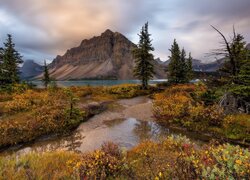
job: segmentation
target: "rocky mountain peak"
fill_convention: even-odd
[[[101,36],[105,36],[112,35],[115,33],[109,29],[108,29],[102,33]]]
[[[54,78],[59,79],[81,79],[85,78],[87,79],[91,78],[95,79],[104,78],[127,79],[133,79],[133,72],[132,72],[134,61],[131,51],[136,46],[123,35],[117,32],[114,32],[108,29],[99,36],[88,39],[83,40],[79,46],[70,49],[62,56],[58,56],[55,58],[50,66],[51,73]]]

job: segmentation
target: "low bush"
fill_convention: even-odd
[[[157,119],[157,121],[164,125],[177,126],[184,127],[190,130],[198,132],[204,132],[212,134],[216,134],[216,136],[223,136],[230,139],[237,140],[245,141],[249,142],[250,130],[250,126],[249,125],[250,119],[249,115],[231,115],[226,117],[223,111],[223,109],[213,102],[214,95],[210,91],[209,92],[203,84],[197,85],[192,84],[190,85],[178,85],[167,88],[164,92],[156,94],[154,97],[153,108],[155,116]]]
[[[225,136],[231,139],[239,139],[241,140],[250,142],[250,115],[244,114],[239,114],[237,115],[229,115],[226,117],[225,118],[223,123],[224,131]]]
[[[138,96],[147,95],[151,94],[156,91],[156,88],[152,86],[151,86],[146,90],[141,89],[141,86],[137,85],[123,84],[125,85],[120,85],[108,87],[107,86],[104,90],[104,92],[114,96],[117,98],[130,98]]]
[[[13,94],[12,100],[8,101],[3,104],[3,113],[4,115],[1,120],[0,127],[0,147],[10,146],[19,143],[28,142],[43,135],[54,133],[64,132],[76,127],[81,122],[86,119],[86,113],[72,106],[71,101],[69,95],[62,90],[59,90],[55,92],[52,92],[44,90],[40,91],[32,90],[28,90],[20,94],[18,93]]]
[[[227,144],[221,145],[210,144],[199,147],[188,140],[187,138],[178,136],[176,137],[171,136],[166,139],[159,142],[146,141],[123,153],[118,146],[112,143],[107,143],[103,145],[101,149],[96,151],[82,154],[68,152],[34,153],[23,155],[17,158],[15,156],[9,157],[0,157],[0,179],[216,179],[220,180],[229,179],[250,179],[250,154],[249,150],[240,147]]]

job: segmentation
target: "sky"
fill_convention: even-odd
[[[153,53],[155,58],[159,57],[163,60],[167,60],[170,54],[169,50],[175,38],[182,49],[183,46],[187,52],[191,52],[193,57],[205,61],[213,61],[216,57],[206,55],[220,46],[221,39],[219,35],[212,29],[210,25],[214,26],[221,30],[229,40],[234,25],[237,32],[242,34],[247,42],[250,42],[250,0],[0,0],[0,47],[6,39],[6,34],[12,34],[17,49],[25,59],[32,59],[38,62],[43,62],[44,59],[53,60],[58,55],[63,55],[66,50],[79,45],[81,41],[99,35],[107,29],[124,34],[129,39],[134,43],[138,42],[138,33],[145,22],[149,21],[149,31],[152,35],[152,43],[155,49]]]

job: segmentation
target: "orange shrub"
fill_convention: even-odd
[[[189,84],[191,85],[178,85],[167,88],[164,92],[155,95],[154,98],[153,107],[154,113],[158,121],[164,124],[178,125],[189,128],[189,129],[197,131],[202,131],[204,130],[209,131],[209,127],[221,127],[224,118],[223,111],[218,105],[205,106],[203,102],[199,98],[206,90],[206,86],[202,85]]]
[[[165,120],[170,123],[173,119],[177,118],[177,119],[185,117],[188,109],[192,102],[192,99],[189,97],[184,93],[180,92],[176,92],[175,94],[169,94],[166,98],[165,94],[156,94],[154,98],[154,107],[153,107],[155,114],[155,116]]]

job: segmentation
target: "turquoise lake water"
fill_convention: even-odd
[[[93,86],[108,86],[124,84],[139,84],[140,82],[140,80],[79,80],[77,81],[56,81],[56,84],[61,87],[78,86],[88,86],[86,85]],[[156,80],[151,80],[150,79],[149,84],[155,84],[160,83],[168,80],[166,79],[158,79]],[[32,81],[33,84],[37,85],[37,87],[43,87],[43,85],[42,81]]]

